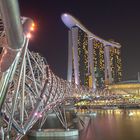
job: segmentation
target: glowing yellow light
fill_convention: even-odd
[[[32,31],[34,31],[34,27],[33,26],[29,29]]]
[[[27,33],[26,37],[30,39],[31,37],[31,33]]]
[[[32,23],[32,27],[35,27],[35,25],[36,24]]]

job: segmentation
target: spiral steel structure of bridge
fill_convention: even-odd
[[[0,0],[0,9],[1,13],[0,24],[0,42],[1,48],[0,73],[0,132],[0,136],[2,140],[10,139],[11,140],[18,140],[22,138],[32,127],[40,118],[41,122],[40,127],[42,126],[46,119],[48,110],[57,108],[58,104],[60,105],[67,100],[69,100],[72,98],[76,98],[85,95],[89,96],[92,92],[84,87],[81,87],[74,84],[68,82],[56,76],[51,70],[45,59],[37,53],[29,52],[28,47],[29,39],[27,35],[33,22],[30,18],[20,17],[17,0]]]
[[[55,75],[51,70],[45,59],[37,53],[31,52],[28,50],[28,46],[29,40],[27,33],[29,32],[33,22],[30,18],[24,17],[20,17],[19,9],[17,0],[0,0],[0,45],[1,49],[0,60],[0,139],[5,140],[20,140],[34,125],[39,119],[41,123],[40,122],[39,128],[41,128],[46,119],[49,110],[54,110],[59,111],[58,106],[59,105],[65,104],[65,102],[71,102],[71,100],[75,100],[77,102],[84,97],[90,98],[93,100],[112,99],[112,95],[113,95],[113,99],[117,99],[121,96],[114,95],[107,89],[102,89],[94,91],[86,87],[74,84],[60,78]],[[68,128],[62,121],[64,128]]]

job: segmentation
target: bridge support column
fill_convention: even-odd
[[[2,18],[2,20],[4,24],[6,34],[8,42],[8,44],[10,48],[15,50],[19,49],[23,47],[24,38],[23,34],[23,30],[20,18],[20,14],[19,10],[18,1],[16,0],[0,0],[0,10]]]

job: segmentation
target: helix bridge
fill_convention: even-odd
[[[0,139],[5,140],[20,140],[40,119],[40,124],[38,128],[42,127],[47,117],[49,110],[53,110],[57,112],[61,111],[60,107],[67,102],[73,101],[77,102],[84,97],[88,97],[92,100],[99,100],[99,94],[100,98],[109,99],[113,98],[116,99],[120,98],[120,96],[114,95],[107,89],[102,89],[94,91],[86,87],[74,84],[60,78],[53,73],[44,57],[43,57],[38,53],[31,52],[28,48],[29,40],[28,32],[30,32],[30,27],[32,27],[33,23],[32,19],[25,17],[20,17],[19,11],[18,4],[16,0],[0,0],[0,45],[1,49],[0,60]],[[62,121],[64,128],[67,129],[67,125]]]

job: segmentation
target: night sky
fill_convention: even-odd
[[[122,46],[121,50],[123,67],[123,80],[137,79],[137,73],[140,72],[140,4],[139,0],[95,0],[19,0],[20,10],[22,16],[31,17],[36,23],[36,30],[33,35],[33,37],[30,42],[29,48],[39,53],[44,56],[52,69],[59,77],[66,79],[67,65],[68,33],[68,29],[61,20],[61,14],[66,12],[71,14],[75,17],[80,20],[82,24],[86,26],[91,32],[100,37],[107,40],[112,39],[117,42],[119,42]]]

